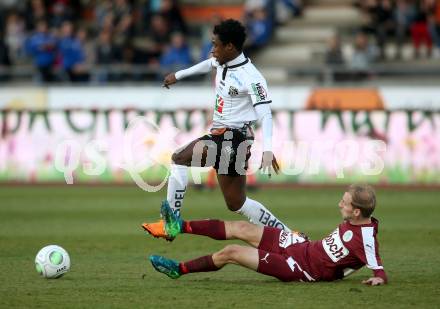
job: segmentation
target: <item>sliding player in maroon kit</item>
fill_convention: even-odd
[[[367,185],[351,185],[340,201],[339,206],[343,221],[330,235],[320,241],[310,241],[304,236],[274,228],[258,226],[244,221],[221,221],[217,220],[185,221],[174,215],[167,203],[163,204],[161,211],[166,223],[164,234],[174,237],[181,233],[203,235],[219,240],[241,239],[251,246],[229,245],[216,253],[185,262],[179,262],[155,255],[151,256],[150,260],[156,270],[165,274],[174,279],[189,273],[213,271],[217,271],[227,264],[236,264],[253,270],[263,274],[275,277],[283,281],[302,281],[306,282],[329,281],[340,279],[365,265],[373,271],[373,276],[362,283],[372,285],[379,285],[387,283],[387,277],[382,265],[378,250],[378,243],[376,237],[378,230],[378,221],[371,216],[375,208],[376,200],[374,189]]]

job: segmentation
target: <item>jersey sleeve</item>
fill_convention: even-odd
[[[177,71],[175,74],[176,79],[179,80],[183,79],[189,76],[199,74],[204,74],[209,72],[212,68],[217,67],[217,63],[215,59],[216,58],[209,58],[193,66],[183,70]]]
[[[263,104],[259,105],[256,105],[255,108],[258,118],[259,121],[261,121],[263,132],[263,151],[272,151],[272,116],[270,108],[268,104]]]
[[[247,82],[248,93],[250,96],[254,107],[258,105],[271,103],[272,101],[269,95],[267,84],[264,78],[260,77],[258,78],[251,78]]]
[[[272,102],[270,98],[268,93],[268,89],[266,81],[261,75],[256,75],[252,76],[248,76],[248,80],[246,82],[248,93],[251,99],[252,104],[255,109],[258,119],[261,122],[263,130],[263,151],[272,151],[272,117],[271,110],[269,104]]]
[[[374,234],[374,227],[361,227],[362,236],[362,240],[363,250],[359,250],[357,253],[358,258],[362,260],[362,261],[367,267],[373,271],[375,277],[381,277],[387,283],[387,276],[384,270],[381,259],[379,255],[379,248],[377,240]]]

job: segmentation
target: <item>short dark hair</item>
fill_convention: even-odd
[[[361,213],[364,218],[369,218],[372,214],[375,208],[376,204],[376,197],[374,189],[370,186],[366,184],[354,184],[349,187],[348,191],[351,195],[352,199],[351,205],[355,208],[359,209]]]
[[[246,33],[245,28],[239,21],[232,19],[226,19],[214,27],[213,33],[218,36],[219,40],[225,45],[231,42],[238,51],[242,51],[243,47],[246,37]]]

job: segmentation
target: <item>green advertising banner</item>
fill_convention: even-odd
[[[133,182],[138,176],[147,183],[159,183],[166,180],[171,154],[180,146],[208,133],[211,119],[210,111],[206,109],[190,109],[177,111],[134,109],[104,109],[22,110],[2,109],[0,113],[0,181],[40,182],[55,181],[71,183],[88,182]],[[298,111],[281,109],[273,111],[274,127],[273,144],[274,152],[281,166],[281,174],[272,178],[270,182],[329,183],[347,183],[355,181],[396,184],[405,183],[440,184],[440,113],[436,111],[403,110],[399,111]],[[262,129],[257,128],[248,173],[256,176],[257,181],[265,182],[268,178],[258,170],[261,159]],[[193,183],[204,179],[211,168],[193,168],[191,172]]]

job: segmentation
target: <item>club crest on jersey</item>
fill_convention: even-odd
[[[238,93],[238,89],[232,86],[230,86],[228,93],[230,96],[236,96],[240,93]]]
[[[343,237],[344,242],[348,242],[352,239],[353,235],[353,232],[350,230],[348,230],[344,233],[342,239]]]
[[[251,85],[255,95],[256,95],[256,102],[259,102],[264,101],[267,99],[267,95],[266,91],[262,85],[260,84],[262,83],[252,83]]]
[[[217,95],[216,96],[215,110],[219,113],[222,113],[223,112],[224,102],[223,98],[221,96]]]
[[[348,255],[349,254],[349,250],[344,246],[341,239],[339,235],[339,228],[336,229],[336,230],[327,237],[322,240],[322,244],[325,251],[332,261],[336,263],[337,262]]]

